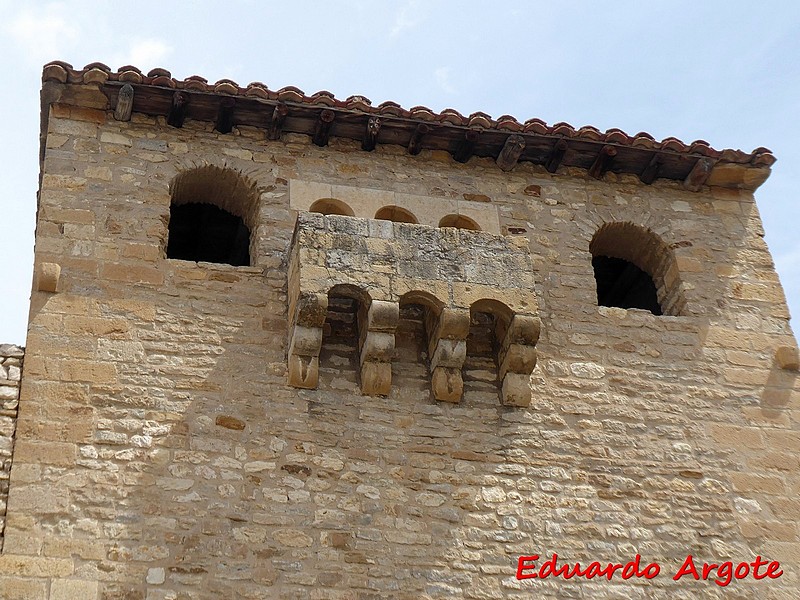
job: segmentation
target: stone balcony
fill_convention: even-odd
[[[463,390],[461,371],[466,355],[472,313],[491,313],[494,317],[493,343],[503,404],[527,407],[531,398],[530,375],[536,363],[535,345],[539,338],[540,326],[531,259],[526,239],[452,228],[441,228],[379,220],[299,212],[291,248],[288,289],[290,323],[288,365],[290,386],[311,389],[318,387],[319,359],[329,295],[346,296],[358,300],[357,321],[361,392],[370,395],[388,395],[391,388],[391,367],[401,304],[410,303],[423,305],[426,310],[425,326],[433,395],[439,401],[460,402]]]

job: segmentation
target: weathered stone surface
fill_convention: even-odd
[[[37,221],[36,262],[61,265],[58,294],[33,291],[27,349],[0,345],[0,507],[8,506],[0,568],[0,598],[187,599],[214,598],[630,598],[717,597],[729,593],[749,599],[794,597],[800,575],[798,527],[800,389],[785,305],[744,173],[716,173],[698,194],[664,180],[646,186],[634,177],[610,173],[602,182],[561,168],[555,175],[524,161],[506,174],[488,156],[456,164],[445,150],[414,155],[380,144],[370,153],[334,134],[324,149],[298,133],[269,141],[263,129],[242,126],[229,136],[192,117],[177,129],[160,117],[133,112],[130,122],[116,121],[98,84],[63,83],[58,108],[49,119]],[[205,164],[235,185],[220,203],[246,196],[253,202],[239,207],[250,230],[249,267],[165,258],[175,181]],[[590,246],[599,229],[652,232],[641,253],[662,272],[660,299],[679,298],[686,306],[665,308],[666,317],[638,309],[599,307]],[[554,553],[566,561],[628,562],[637,554],[663,568],[655,580],[515,580],[518,556]],[[782,563],[783,577],[767,581],[734,580],[724,591],[711,581],[670,579],[687,553],[713,562],[754,560],[756,553]],[[306,213],[314,201],[350,202],[360,218]],[[469,215],[483,231],[435,227],[446,215]],[[375,220],[377,210],[410,211],[422,225]],[[712,178],[740,179],[741,190],[722,190]],[[606,242],[610,250],[631,241],[623,235]]]
[[[12,451],[16,427],[20,389],[20,383],[24,358],[24,349],[15,345],[3,344],[0,347],[0,468],[0,515],[0,553],[4,546],[5,518],[8,501],[9,487],[7,481],[11,465]],[[17,582],[13,586],[10,582],[5,589],[0,579],[0,591],[6,594],[10,598],[20,598],[31,597],[38,587]]]

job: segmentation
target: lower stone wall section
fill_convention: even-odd
[[[13,442],[17,419],[21,373],[24,355],[24,349],[15,345],[3,344],[0,348],[0,511],[0,551],[2,550],[4,538],[6,511],[9,489],[9,477],[12,461]]]

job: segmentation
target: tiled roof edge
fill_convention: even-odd
[[[230,96],[257,97],[269,100],[299,103],[311,106],[356,110],[375,116],[390,115],[422,121],[445,122],[458,126],[508,132],[533,133],[594,142],[605,142],[617,145],[703,156],[728,162],[758,166],[770,166],[777,160],[769,149],[760,146],[749,153],[732,149],[716,150],[703,140],[696,140],[688,144],[672,136],[659,141],[643,131],[632,136],[619,129],[613,128],[603,132],[592,126],[575,127],[564,122],[548,125],[537,118],[522,122],[507,114],[495,119],[480,111],[467,116],[449,108],[438,113],[424,106],[416,106],[407,110],[396,103],[388,101],[374,107],[366,97],[354,95],[342,100],[336,98],[330,92],[320,91],[310,95],[295,87],[289,86],[273,91],[261,82],[252,82],[243,88],[229,78],[212,83],[199,76],[191,76],[181,81],[172,77],[170,71],[157,67],[145,74],[136,67],[128,65],[119,68],[116,72],[106,65],[98,62],[90,63],[82,69],[76,69],[66,62],[52,61],[43,67],[43,82],[54,81],[65,83],[98,83],[115,82],[147,85]]]

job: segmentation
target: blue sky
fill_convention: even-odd
[[[197,74],[211,81],[228,77],[241,85],[260,80],[273,89],[292,84],[309,93],[324,89],[341,98],[360,93],[376,103],[391,99],[407,107],[423,104],[438,111],[449,106],[465,114],[480,110],[494,116],[510,113],[522,121],[535,116],[545,121],[647,132],[659,139],[673,135],[687,142],[702,138],[717,148],[771,148],[778,158],[771,177],[756,193],[767,237],[794,315],[800,314],[800,203],[796,199],[800,175],[800,3],[736,1],[500,2],[486,3],[430,1],[372,2],[361,0],[330,2],[229,1],[225,2],[105,2],[101,1],[23,2],[0,1],[1,99],[5,143],[0,149],[6,186],[0,200],[0,342],[24,343],[33,256],[33,235],[38,177],[39,88],[42,64],[57,58],[79,67],[97,60],[115,68],[131,63],[145,71],[160,65],[180,78]]]

